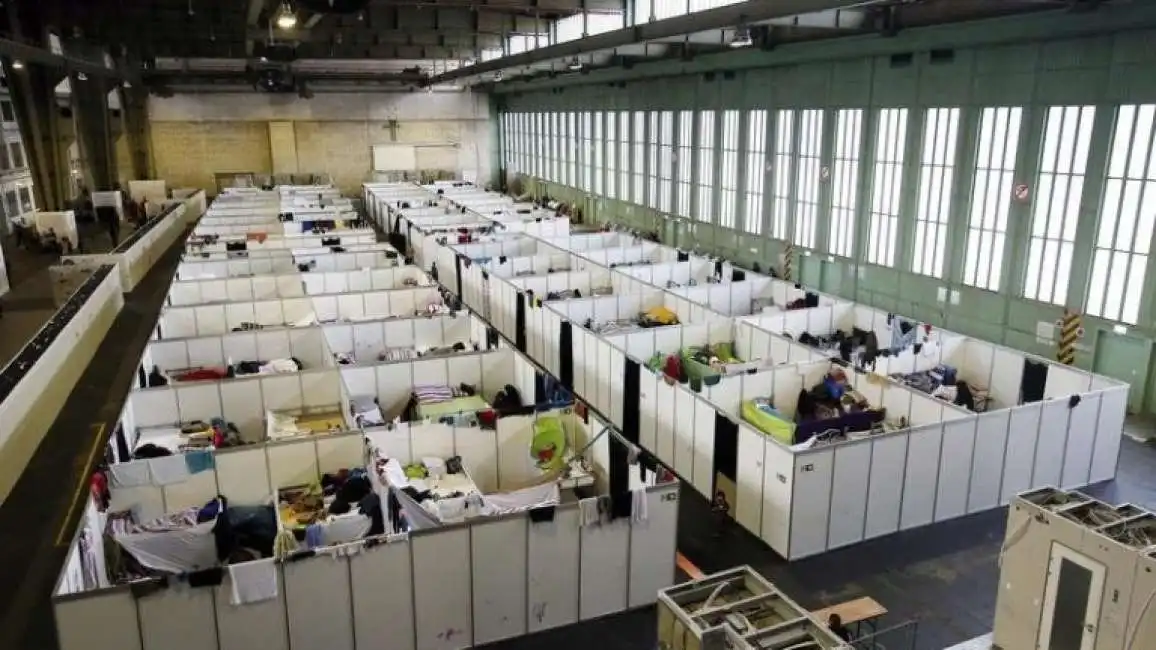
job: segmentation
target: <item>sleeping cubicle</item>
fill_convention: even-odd
[[[505,406],[489,387],[478,386],[490,407],[451,421],[430,417],[352,432],[211,451],[181,476],[159,473],[130,487],[110,478],[109,503],[91,501],[75,537],[54,600],[60,647],[199,648],[374,647],[388,637],[391,648],[458,648],[501,640],[653,603],[658,589],[673,583],[678,501],[666,497],[678,489],[674,476],[606,430],[593,415],[581,415],[569,405]],[[478,359],[475,374],[513,382],[537,381],[531,365],[508,349],[502,361]],[[416,386],[411,389],[428,406],[455,399]],[[521,377],[500,376],[503,367]]]
[[[735,350],[751,346],[801,365],[781,377],[795,377],[786,393],[752,383],[767,380],[763,373],[722,379],[721,385],[671,383],[667,372],[642,372],[642,443],[705,495],[714,495],[716,467],[737,457],[735,513],[740,522],[787,558],[799,558],[872,537],[999,506],[1020,489],[1046,484],[1081,485],[1113,476],[1127,392],[1123,384],[936,328],[917,320],[855,304],[819,299],[810,306],[804,304],[741,319],[734,335]],[[548,350],[542,363],[554,370],[562,357],[573,358],[576,393],[614,416],[618,392],[634,363],[646,369],[645,346],[665,333],[592,331],[572,318],[561,318],[552,341],[567,342],[570,352]],[[503,288],[501,279],[488,279],[495,325],[510,337],[531,340],[533,314],[515,290]],[[831,412],[830,398],[798,408],[804,381],[808,390],[832,384],[851,388],[843,413]],[[812,481],[840,482],[850,466],[870,473],[851,489],[811,487]],[[748,391],[727,397],[728,407],[717,408],[710,398],[745,383]],[[1050,453],[1028,457],[1023,454],[1046,434]],[[859,463],[834,463],[834,455],[867,454]],[[466,272],[466,296],[479,276]],[[718,370],[728,367],[723,356],[710,355]],[[721,433],[712,430],[712,412],[719,417]],[[561,306],[570,311],[585,301],[568,301]]]

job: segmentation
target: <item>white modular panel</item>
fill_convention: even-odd
[[[489,522],[480,520],[470,527],[473,605],[474,645],[480,645],[526,634],[528,629],[526,595],[527,573],[527,556],[523,551],[527,544],[527,526],[536,526],[526,516]]]
[[[451,528],[411,536],[410,542],[413,556],[415,618],[417,634],[416,649],[421,650],[459,650],[473,645],[473,606],[470,582],[472,578],[470,563],[471,553],[469,528]]]
[[[349,563],[347,558],[319,555],[315,557],[283,564],[283,574],[290,643],[291,648],[325,648],[335,650],[353,650],[355,646],[353,626]]]
[[[834,549],[863,540],[867,511],[867,499],[871,473],[873,440],[868,439],[839,445],[834,450],[833,471],[827,545],[828,549]]]
[[[834,463],[834,449],[827,448],[795,455],[794,483],[791,506],[790,533],[790,559],[796,559],[810,556],[826,551],[827,545]]]
[[[579,615],[581,620],[587,620],[627,609],[630,571],[630,518],[623,518],[598,526],[588,526],[581,528],[581,547]]]

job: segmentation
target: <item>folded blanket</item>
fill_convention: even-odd
[[[444,402],[460,397],[468,395],[464,390],[444,385],[421,385],[414,387],[414,395],[420,404],[430,404]]]

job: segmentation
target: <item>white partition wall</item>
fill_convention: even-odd
[[[277,593],[270,601],[233,606],[229,578],[219,587],[171,588],[138,597],[128,585],[54,596],[60,650],[101,647],[148,650],[182,650],[264,648],[352,648],[447,649],[469,647],[575,623],[655,601],[658,589],[672,583],[678,500],[666,498],[678,490],[677,484],[648,489],[646,521],[623,519],[598,527],[580,528],[577,504],[556,507],[552,521],[536,522],[523,513],[388,538],[372,545],[356,541],[347,552],[318,555],[276,564]]]
[[[429,308],[443,304],[437,287],[430,286],[416,289],[402,289],[343,294],[331,294],[250,302],[231,302],[202,305],[164,308],[158,323],[158,338],[181,338],[224,334],[233,330],[254,325],[262,327],[296,327],[341,320],[358,320],[397,317],[411,317],[429,312]]]
[[[197,257],[187,258],[178,267],[175,280],[182,281],[296,273],[305,269],[309,271],[352,271],[358,269],[375,269],[396,266],[401,262],[397,253],[387,244],[374,244],[363,247],[351,247],[347,252],[335,253],[326,248],[312,252],[300,251],[286,251],[280,255],[268,255],[216,260]]]
[[[414,266],[385,268],[369,268],[347,271],[295,271],[281,275],[257,275],[249,277],[184,281],[173,283],[167,303],[172,306],[194,305],[212,303],[270,300],[314,295],[387,290],[421,286],[432,286],[432,282],[424,272]]]
[[[1076,486],[1112,477],[1118,453],[1127,389],[1123,384],[865,306],[832,299],[791,284],[732,268],[722,260],[706,265],[693,256],[622,233],[601,233],[564,238],[502,237],[456,245],[447,241],[434,255],[441,281],[518,347],[555,375],[568,374],[575,393],[618,426],[624,426],[624,376],[660,353],[671,354],[689,346],[729,342],[738,359],[769,359],[750,374],[738,374],[696,386],[671,383],[658,372],[639,370],[639,441],[707,498],[727,479],[735,484],[735,519],[788,559],[805,557],[874,537],[996,507],[1021,490],[1044,485]],[[793,449],[743,420],[742,403],[755,397],[770,398],[791,417],[799,393],[821,380],[831,359],[845,356],[861,369],[847,371],[852,384],[874,408],[887,409],[882,432],[813,448]],[[584,286],[599,265],[609,274],[646,283],[635,291],[598,298],[538,301],[540,292],[560,293]],[[611,323],[660,304],[677,313],[680,327],[635,330],[628,324]],[[489,199],[467,188],[452,188],[442,194],[482,215]],[[737,468],[719,468],[715,445],[733,437],[739,451]],[[653,246],[624,266],[604,262],[608,251]],[[975,403],[952,404],[958,383],[967,384]],[[367,202],[385,216],[392,209],[367,186]]]

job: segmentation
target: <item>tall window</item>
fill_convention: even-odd
[[[514,133],[512,157],[515,168],[520,172],[524,172],[527,168],[528,158],[527,154],[528,128],[527,124],[528,118],[528,114],[524,113],[518,113],[514,115]]]
[[[764,186],[766,171],[766,128],[767,110],[750,110],[747,114],[747,135],[744,150],[746,157],[745,194],[745,216],[743,226],[744,231],[751,234],[761,234],[764,197]]]
[[[529,118],[529,114],[525,113],[518,113],[515,117],[515,153],[514,151],[515,164],[519,172],[525,172],[528,168],[528,155],[529,129],[528,124]]]
[[[645,205],[645,179],[644,175],[645,159],[645,112],[635,111],[633,115],[633,166],[632,170],[633,186],[632,198],[635,203],[641,205]]]
[[[1094,251],[1086,312],[1110,320],[1136,324],[1139,318],[1146,270],[1156,218],[1156,147],[1154,143],[1156,104],[1121,106],[1118,110]]]
[[[512,129],[512,114],[507,113],[503,115],[502,124],[502,159],[506,167],[509,168],[513,165],[511,149]]]
[[[620,111],[618,115],[619,119],[618,134],[619,140],[619,176],[618,199],[630,201],[630,115],[630,111]]]
[[[1048,108],[1037,184],[1038,190],[1033,201],[1032,229],[1024,280],[1024,294],[1026,298],[1054,304],[1063,304],[1067,296],[1079,210],[1095,112],[1095,106],[1062,106]]]
[[[536,163],[539,178],[545,178],[548,170],[548,162],[549,158],[548,153],[548,113],[538,112],[537,153],[538,162]]]
[[[849,257],[853,256],[859,161],[860,156],[863,113],[862,109],[844,109],[838,111],[836,126],[831,184],[831,214],[828,236],[828,251],[834,254]]]
[[[690,218],[692,170],[693,111],[679,111],[678,168],[677,204],[676,209],[678,214],[686,218]]]
[[[577,169],[578,157],[578,129],[577,114],[574,112],[567,112],[566,151],[566,184],[572,187],[578,187]]]
[[[739,110],[727,110],[722,113],[722,138],[721,145],[719,225],[725,228],[735,229],[737,203],[736,199],[738,186]]]
[[[876,135],[874,171],[866,261],[883,266],[894,266],[896,250],[907,128],[908,111],[904,108],[880,110]]]
[[[669,213],[671,209],[673,174],[673,139],[674,131],[672,111],[662,111],[660,118],[660,126],[658,140],[660,150],[659,155],[659,196],[658,209],[665,213]]]
[[[659,115],[657,111],[649,111],[648,116],[648,135],[646,142],[648,164],[647,175],[647,206],[653,209],[658,209],[658,145],[656,141],[658,137],[658,127]]]
[[[799,130],[798,174],[796,183],[794,243],[807,248],[815,248],[816,226],[820,193],[820,177],[822,165],[821,157],[823,122],[823,109],[808,109],[801,112]]]
[[[599,111],[593,114],[593,127],[590,132],[590,140],[593,150],[593,181],[591,187],[592,192],[598,195],[603,194],[603,181],[605,173],[605,142],[603,138],[603,113]]]
[[[606,143],[606,196],[617,199],[619,198],[617,177],[618,171],[618,154],[617,127],[618,113],[610,111],[606,113],[606,129],[605,133]]]
[[[1018,149],[1022,112],[1021,107],[991,107],[983,109],[980,122],[975,171],[971,197],[971,209],[962,281],[967,284],[992,291],[999,291],[1001,281],[1009,211],[1014,189],[1015,162]]]
[[[593,134],[591,112],[582,112],[580,129],[581,143],[579,150],[582,168],[581,189],[588,192],[592,190],[592,180],[594,165],[593,145],[592,134]]]
[[[541,169],[542,159],[540,145],[541,136],[540,121],[541,113],[532,113],[530,116],[530,139],[528,151],[528,158],[529,164],[528,173],[539,178],[542,176]]]
[[[698,170],[696,218],[700,221],[711,222],[712,204],[714,189],[714,143],[715,115],[713,110],[707,110],[699,112],[698,149]]]
[[[549,136],[550,144],[550,175],[546,178],[555,183],[562,183],[561,165],[557,163],[560,156],[562,148],[560,144],[562,141],[562,114],[556,113],[550,113],[550,132]]]
[[[794,163],[795,142],[794,138],[795,132],[794,126],[795,114],[793,110],[779,110],[776,115],[773,174],[771,236],[775,239],[784,240],[788,239],[791,217],[792,174]]]
[[[942,278],[954,175],[955,156],[960,113],[959,108],[933,108],[926,111],[923,137],[920,173],[919,200],[916,213],[915,236],[912,260],[912,272]]]

